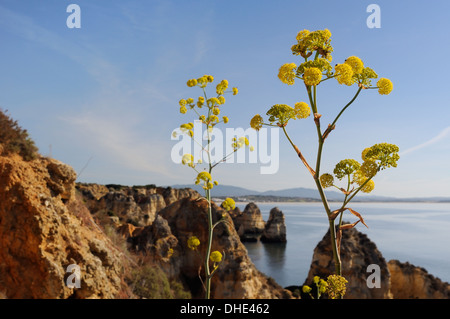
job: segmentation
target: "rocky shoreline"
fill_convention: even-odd
[[[196,252],[187,248],[187,239],[195,234],[203,244],[207,239],[206,202],[200,194],[190,189],[177,189],[152,185],[134,187],[76,183],[76,174],[70,166],[53,159],[40,157],[32,161],[23,161],[19,155],[0,156],[0,297],[14,299],[33,298],[37,299],[58,298],[195,298],[202,298],[202,255],[206,252],[204,244]],[[213,217],[215,221],[224,218],[228,222],[219,224],[215,229],[212,249],[222,251],[226,257],[213,278],[212,298],[250,299],[297,298],[300,287],[282,287],[257,269],[250,259],[242,242],[246,240],[260,240],[264,242],[286,242],[286,228],[284,214],[276,206],[271,210],[269,219],[265,222],[256,203],[248,203],[243,211],[236,209],[228,213],[213,203]],[[354,228],[344,232],[341,246],[344,275],[350,282],[346,298],[450,298],[450,285],[429,274],[422,268],[394,260],[386,262],[374,243]],[[310,284],[313,276],[326,276],[333,267],[326,234],[314,251],[310,272],[304,284]],[[383,281],[380,289],[368,289],[366,267],[370,264],[380,264]],[[74,287],[67,284],[71,274],[68,268],[74,264],[81,275],[80,285]],[[145,282],[159,283],[157,294]]]

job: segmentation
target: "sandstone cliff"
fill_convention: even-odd
[[[195,191],[191,189],[176,189],[172,188],[136,186],[131,187],[116,185],[107,186],[95,184],[77,184],[77,188],[81,193],[88,208],[93,215],[102,220],[107,216],[111,217],[118,224],[128,223],[137,226],[145,226],[149,225],[154,221],[157,212],[173,202],[186,197],[197,198],[201,196]]]
[[[114,298],[119,292],[122,285],[121,275],[127,262],[122,255],[94,222],[86,209],[75,196],[75,184],[76,174],[72,168],[56,160],[41,157],[25,163],[19,155],[0,156],[0,291],[8,298]],[[66,285],[67,279],[76,272],[66,272],[71,264],[79,266],[81,288],[70,288]],[[74,275],[69,283],[76,283]]]
[[[414,266],[407,262],[406,263],[402,263],[397,260],[390,260],[388,263],[388,267],[391,274],[391,284],[390,288],[394,299],[450,299],[450,283],[444,282],[430,274],[423,268]]]
[[[341,244],[341,252],[342,274],[348,281],[347,288],[346,299],[370,299],[374,298],[378,299],[391,298],[390,289],[390,274],[386,261],[374,243],[364,234],[360,232],[355,228],[343,230]],[[313,277],[316,276],[326,279],[329,275],[334,273],[334,262],[331,247],[330,233],[329,230],[318,244],[314,250],[311,266],[305,284],[312,286]],[[367,277],[371,274],[367,272],[367,267],[372,264],[380,266],[380,288],[369,288],[367,285]]]
[[[169,277],[181,278],[187,283],[194,297],[202,297],[204,292],[199,275],[203,277],[203,257],[206,251],[207,233],[207,219],[206,215],[207,203],[204,199],[185,198],[169,205],[157,214],[157,218],[168,222],[168,227],[159,225],[161,235],[153,235],[155,231],[152,226],[147,226],[149,235],[144,231],[138,236],[137,241],[142,249],[155,249],[159,252],[159,259]],[[214,276],[212,283],[212,298],[290,298],[291,294],[280,286],[274,281],[258,271],[247,255],[246,249],[239,239],[230,216],[213,203],[213,214],[214,222],[224,217],[225,222],[221,223],[215,228],[212,249],[222,252],[224,256],[224,261]],[[197,236],[200,240],[201,244],[198,250],[192,251],[187,246],[187,241],[190,236]],[[173,248],[172,257],[167,258],[169,248]],[[156,249],[159,244],[160,249]]]
[[[431,275],[424,269],[407,263],[402,263],[397,260],[386,261],[374,243],[364,234],[353,228],[344,231],[341,246],[341,256],[343,275],[348,281],[346,299],[442,299],[450,299],[450,284]],[[325,278],[334,271],[334,263],[330,243],[330,235],[329,230],[314,250],[311,267],[304,284],[313,286],[312,281],[315,275]],[[373,282],[370,276],[374,273],[374,269],[367,269],[370,264],[380,266],[379,287],[368,287],[368,281]]]

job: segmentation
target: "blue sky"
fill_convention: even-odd
[[[278,68],[285,63],[301,63],[290,51],[298,31],[328,28],[332,33],[333,63],[342,63],[348,56],[357,55],[381,77],[391,78],[395,89],[389,96],[380,96],[376,90],[365,90],[343,116],[325,144],[322,172],[330,172],[338,161],[345,158],[360,159],[361,150],[378,142],[392,142],[400,147],[401,157],[397,168],[384,171],[375,177],[375,194],[401,197],[420,196],[450,196],[450,129],[449,92],[445,78],[450,68],[446,58],[450,43],[449,1],[433,1],[431,6],[422,1],[122,1],[24,1],[2,0],[0,4],[0,106],[29,131],[43,155],[49,155],[70,165],[80,174],[80,182],[171,185],[193,183],[196,173],[184,166],[173,163],[170,154],[176,142],[171,139],[171,132],[182,123],[195,120],[193,114],[180,115],[178,104],[179,99],[200,95],[200,89],[186,87],[188,79],[210,74],[218,81],[225,78],[240,90],[237,96],[228,96],[222,113],[230,118],[228,127],[248,128],[253,114],[263,114],[274,104],[293,104],[308,100],[302,85],[287,86],[277,79]],[[280,135],[279,169],[276,174],[260,175],[260,164],[225,164],[217,166],[213,176],[222,184],[240,186],[257,190],[281,189],[295,187],[314,187],[314,183],[284,137]],[[356,91],[355,87],[341,86],[334,80],[319,86],[318,98],[323,127],[330,122]],[[312,118],[289,123],[288,131],[307,159],[314,165],[317,138]],[[377,3],[381,9],[381,29],[371,29],[366,26],[367,5]],[[68,29],[66,7],[73,2],[81,7],[81,29]]]

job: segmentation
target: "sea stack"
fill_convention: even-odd
[[[277,206],[271,209],[269,217],[262,235],[260,239],[263,243],[273,242],[286,243],[286,227],[284,214],[282,212]]]

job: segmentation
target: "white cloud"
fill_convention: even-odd
[[[75,136],[82,137],[90,148],[94,149],[96,154],[100,154],[100,156],[94,155],[107,165],[115,163],[121,167],[147,173],[155,173],[173,178],[172,174],[168,169],[166,164],[167,160],[167,153],[164,146],[159,143],[156,139],[149,139],[146,135],[140,134],[133,128],[135,120],[131,117],[123,116],[124,117],[104,116],[88,112],[76,116],[60,118],[71,127],[74,132]]]
[[[429,140],[425,142],[412,147],[404,151],[399,154],[400,156],[405,155],[412,152],[419,150],[428,146],[436,143],[448,136],[450,132],[450,127],[446,127],[448,128],[443,129],[439,134]]]

